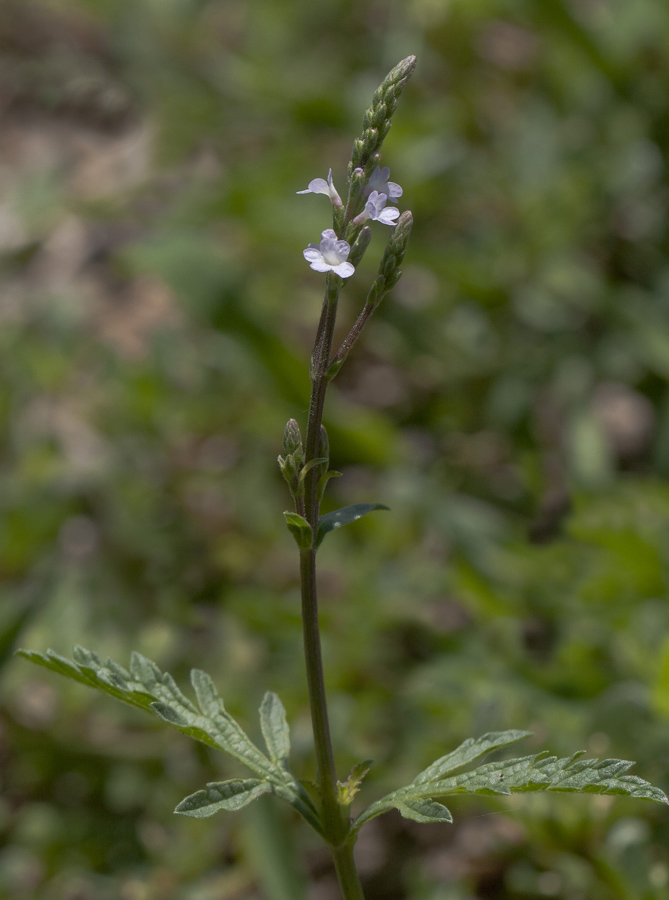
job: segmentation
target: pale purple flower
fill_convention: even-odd
[[[392,208],[385,208],[388,197],[386,194],[376,191],[372,191],[367,201],[364,209],[353,221],[354,226],[362,224],[369,219],[379,221],[385,224],[393,226],[397,223],[395,221],[399,216],[399,210]]]
[[[311,181],[306,190],[295,192],[299,194],[313,193],[318,194],[325,194],[329,196],[334,206],[340,208],[344,205],[333,183],[332,176],[332,169],[329,169],[327,181],[321,178],[317,178]]]
[[[402,196],[403,191],[400,185],[388,180],[390,172],[389,166],[381,168],[377,166],[368,181],[363,191],[363,196],[368,197],[374,190],[381,194],[386,194],[389,202],[397,202],[398,198]]]
[[[310,268],[318,272],[326,272],[331,271],[343,278],[352,276],[355,270],[353,265],[346,261],[350,252],[350,246],[345,240],[338,240],[334,230],[329,229],[322,232],[320,245],[311,242],[303,252],[304,257],[310,264]]]

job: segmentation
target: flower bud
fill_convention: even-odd
[[[286,455],[297,454],[303,456],[303,449],[302,438],[299,425],[295,419],[291,417],[288,421],[285,427],[283,437],[283,450]]]
[[[392,69],[375,93],[371,105],[364,114],[362,136],[354,142],[352,158],[352,167],[362,167],[368,176],[377,164],[377,160],[372,161],[371,157],[377,154],[390,128],[392,116],[395,111],[401,93],[406,83],[415,69],[416,56],[409,56]]]
[[[394,278],[393,284],[397,281],[396,273],[403,261],[406,252],[413,222],[411,211],[406,211],[401,214],[397,223],[390,236],[379,267],[379,274],[390,280]]]
[[[291,495],[295,496],[298,489],[299,469],[295,462],[293,454],[286,457],[278,456],[277,460],[282,474],[288,485]]]

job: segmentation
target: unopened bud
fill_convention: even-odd
[[[349,260],[351,264],[357,267],[364,255],[371,241],[372,233],[370,226],[364,226],[360,231],[352,246],[349,256]]]
[[[302,438],[299,425],[295,419],[291,417],[288,421],[285,427],[283,437],[283,450],[286,455],[297,454],[303,453],[303,449]]]
[[[398,280],[396,273],[403,261],[406,252],[413,222],[412,213],[406,210],[401,215],[390,236],[379,267],[379,275],[383,276],[385,280],[394,284]],[[389,288],[388,284],[385,289]]]
[[[354,143],[352,157],[352,166],[364,168],[368,176],[377,164],[370,159],[373,154],[377,154],[390,128],[391,119],[402,91],[416,64],[416,56],[409,56],[391,70],[373,96],[372,103],[363,116],[363,133]]]

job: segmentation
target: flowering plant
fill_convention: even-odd
[[[530,733],[513,729],[469,739],[422,770],[413,780],[352,815],[351,806],[372,763],[358,762],[344,781],[338,780],[332,746],[321,652],[317,595],[316,556],[327,534],[385,506],[360,502],[321,516],[320,506],[330,478],[340,473],[331,470],[328,438],[322,422],[327,389],[382,300],[399,280],[412,226],[412,214],[390,206],[404,196],[400,186],[389,180],[389,169],[379,167],[380,151],[401,94],[415,67],[415,56],[402,60],[384,79],[365,114],[361,136],[355,140],[348,170],[347,198],[345,204],[334,186],[331,169],[326,179],[316,178],[300,194],[312,193],[328,195],[332,206],[332,227],[322,231],[320,244],[312,243],[302,252],[313,271],[325,274],[325,294],[311,359],[311,396],[304,442],[297,420],[290,419],[283,434],[283,452],[278,461],[294,504],[283,516],[299,548],[303,634],[307,680],[318,778],[312,783],[296,778],[289,767],[290,735],[284,707],[275,693],[266,693],[260,707],[260,725],[266,748],[257,747],[226,709],[209,675],[195,668],[190,675],[196,703],[183,694],[171,676],[139,654],[133,654],[128,668],[77,647],[71,660],[52,652],[18,651],[32,661],[151,712],[180,731],[233,757],[250,771],[252,776],[213,782],[179,802],[175,812],[200,819],[221,811],[236,811],[269,792],[289,803],[323,839],[331,852],[344,900],[363,900],[363,890],[354,859],[354,848],[361,826],[394,807],[407,818],[420,823],[450,823],[453,817],[442,801],[455,794],[509,795],[516,792],[543,791],[619,794],[664,803],[669,802],[662,791],[637,777],[626,774],[632,763],[625,761],[583,759],[580,752],[562,760],[543,752],[499,761],[481,762],[488,754],[508,748]],[[392,227],[377,272],[360,313],[339,347],[335,347],[334,335],[339,297],[371,243],[371,220]]]

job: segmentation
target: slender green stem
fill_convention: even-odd
[[[342,840],[343,824],[336,793],[336,776],[329,724],[323,670],[317,606],[315,549],[301,551],[300,556],[301,571],[303,635],[307,676],[313,732],[318,771],[318,782],[322,799],[323,825],[326,838],[332,845]]]
[[[378,304],[368,304],[364,307],[350,331],[335,354],[332,359],[332,363],[343,362],[362,332]]]
[[[303,636],[310,706],[318,771],[317,779],[321,797],[324,835],[330,846],[343,895],[346,900],[364,900],[361,886],[355,866],[349,820],[337,800],[337,781],[327,707],[319,627],[316,568],[316,549],[300,551]],[[312,357],[312,389],[305,446],[305,463],[318,457],[325,397],[329,380],[327,375],[332,350],[338,298],[342,280],[328,274],[324,303]],[[318,474],[315,467],[308,472],[305,482],[304,515],[316,534],[319,519]]]
[[[316,550],[311,548],[300,553],[303,634],[312,723],[318,768],[318,781],[322,799],[326,837],[332,844],[342,841],[342,820],[337,800],[336,776],[329,725],[323,672],[319,626],[316,575]],[[327,386],[327,366],[332,348],[338,297],[341,283],[339,279],[328,274],[323,308],[312,356],[312,391],[309,411],[305,453],[305,463],[318,457],[324,405]],[[316,534],[319,514],[316,469],[312,468],[305,480],[305,516]]]
[[[324,303],[312,357],[312,390],[309,410],[305,452],[305,463],[319,456],[320,433],[328,381],[327,373],[332,349],[339,293],[341,289],[341,279],[328,273]],[[317,490],[317,472],[313,468],[307,475],[305,486],[305,504],[307,520],[315,531],[318,523],[319,505]]]
[[[333,850],[333,857],[338,878],[345,900],[364,900],[364,895],[354,859],[353,850],[355,839],[348,841],[340,847]]]

